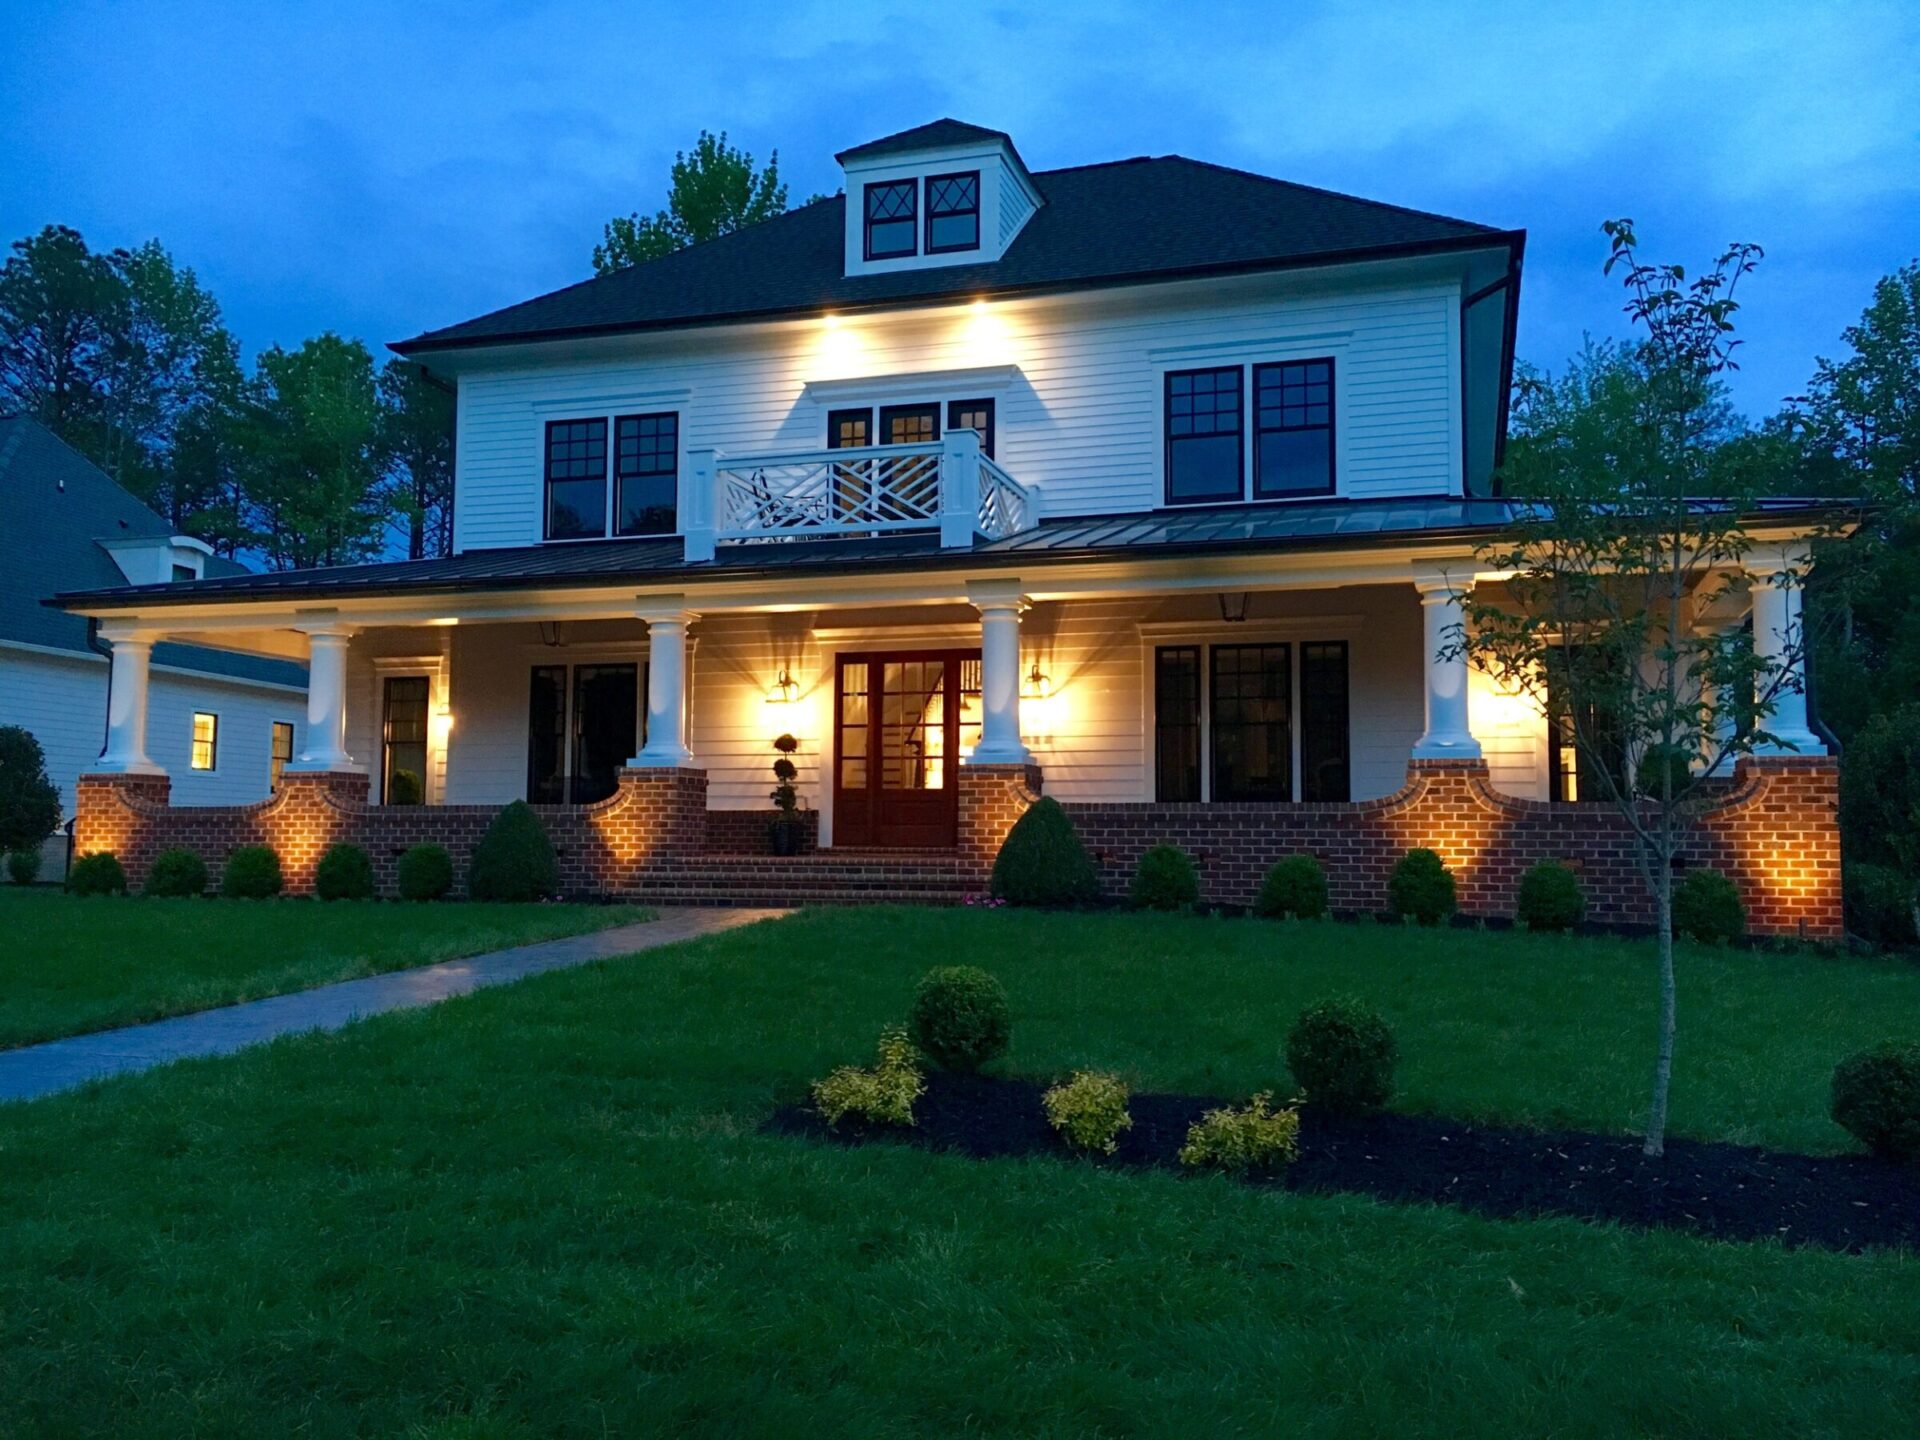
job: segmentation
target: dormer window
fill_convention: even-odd
[[[914,256],[917,252],[918,227],[917,206],[917,180],[909,179],[870,184],[865,188],[865,258],[870,261]]]
[[[956,174],[929,176],[927,182],[926,250],[928,254],[947,253],[979,249],[980,239],[980,172],[970,171]]]

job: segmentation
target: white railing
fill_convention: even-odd
[[[1032,526],[1038,519],[1038,496],[981,453],[979,435],[966,429],[927,444],[729,455],[709,450],[692,452],[683,510],[687,560],[712,559],[717,544],[939,530],[942,547],[969,547],[978,536],[996,540]]]

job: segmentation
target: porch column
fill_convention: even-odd
[[[687,626],[694,614],[675,604],[639,610],[639,615],[648,625],[649,654],[645,745],[629,763],[634,768],[670,768],[690,766],[694,757],[686,743],[686,648]]]
[[[981,692],[983,706],[981,740],[966,763],[979,765],[1026,764],[1033,758],[1021,738],[1020,696],[1021,682],[1020,616],[1029,604],[1017,581],[971,586],[968,597],[981,616],[982,644]]]
[[[142,636],[106,633],[111,641],[111,663],[106,744],[98,760],[91,768],[96,772],[159,776],[165,773],[147,754],[146,742],[152,639]]]
[[[1443,656],[1442,652],[1457,644],[1457,627],[1465,623],[1464,601],[1471,584],[1440,576],[1417,578],[1415,584],[1421,600],[1424,627],[1425,731],[1411,751],[1414,759],[1480,759],[1482,751],[1469,725],[1469,664],[1464,654]]]
[[[1757,656],[1772,667],[1760,685],[1774,684],[1772,713],[1760,726],[1776,738],[1773,743],[1755,748],[1758,754],[1825,755],[1826,747],[1810,727],[1805,685],[1806,643],[1802,619],[1803,583],[1807,557],[1779,552],[1749,557],[1754,644]]]
[[[346,659],[353,628],[329,623],[299,627],[309,638],[309,666],[307,724],[304,746],[287,769],[306,772],[362,772],[345,747],[346,715]]]

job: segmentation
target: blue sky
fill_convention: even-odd
[[[795,199],[838,187],[833,151],[946,113],[1010,131],[1035,169],[1170,151],[1530,232],[1519,353],[1555,365],[1588,333],[1621,333],[1618,288],[1600,276],[1603,217],[1633,215],[1653,257],[1700,264],[1730,239],[1759,241],[1769,254],[1747,293],[1738,402],[1757,416],[1803,386],[1816,354],[1833,352],[1879,276],[1920,254],[1920,4],[1409,5],[1050,3],[1028,7],[787,2],[749,5],[326,3],[118,5],[0,3],[0,239],[63,221],[104,247],[157,236],[212,287],[248,352],[331,328],[378,345],[583,278],[606,217],[660,206],[671,156],[708,126],[763,156],[777,147]]]

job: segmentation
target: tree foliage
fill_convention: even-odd
[[[787,209],[788,189],[779,178],[777,151],[770,154],[765,169],[757,169],[751,154],[728,144],[725,131],[716,137],[703,129],[691,153],[679,151],[673,164],[666,208],[649,217],[636,213],[610,220],[592,256],[596,274],[606,275],[777,216]]]
[[[395,358],[384,365],[378,379],[380,407],[380,450],[386,463],[387,499],[396,529],[405,530],[408,559],[450,555],[452,548],[452,506],[454,482],[454,393],[419,365]]]
[[[0,726],[0,853],[37,849],[54,831],[61,819],[61,796],[47,774],[42,746],[31,732],[19,726]]]

